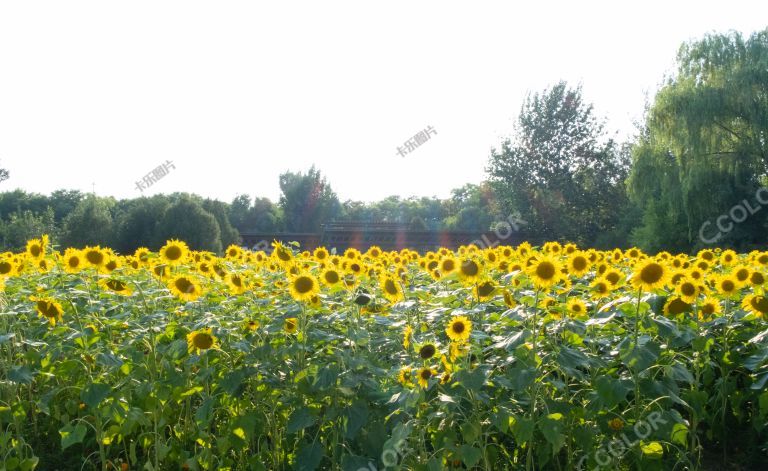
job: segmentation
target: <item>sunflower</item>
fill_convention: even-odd
[[[715,277],[714,282],[714,289],[720,294],[725,296],[730,297],[737,293],[740,287],[740,284],[735,277],[727,275],[723,275]]]
[[[99,284],[105,289],[121,295],[128,296],[133,292],[129,285],[125,282],[114,278],[106,278],[99,281]]]
[[[332,268],[327,268],[321,272],[320,279],[325,286],[334,286],[338,284],[341,280],[341,275],[336,269]]]
[[[393,304],[403,300],[404,296],[403,289],[398,279],[394,276],[390,274],[383,274],[380,279],[379,282],[380,287],[385,298],[389,300]]]
[[[569,314],[576,318],[585,318],[587,315],[587,307],[585,302],[578,298],[572,298],[566,303],[567,309]]]
[[[159,254],[161,259],[166,263],[170,265],[179,265],[184,263],[189,253],[189,249],[185,242],[173,239],[166,241],[165,245],[159,249]]]
[[[749,280],[748,279],[749,284],[755,287],[761,287],[767,282],[766,277],[764,273],[758,270],[753,270],[750,275]]]
[[[413,332],[413,328],[409,325],[406,325],[403,334],[403,346],[407,351],[410,345],[410,340]]]
[[[482,274],[482,267],[476,260],[469,258],[464,258],[459,264],[458,274],[461,281],[467,285],[475,283]]]
[[[451,362],[454,362],[468,353],[469,349],[467,343],[463,342],[451,342],[449,346],[449,357]]]
[[[732,274],[736,279],[740,285],[746,283],[752,271],[746,266],[741,265],[734,268]]]
[[[286,318],[284,321],[284,331],[289,334],[293,334],[297,332],[298,326],[298,322],[297,318]]]
[[[166,264],[161,263],[157,263],[151,266],[151,272],[157,277],[161,279],[167,279],[170,275],[170,267]]]
[[[612,285],[607,281],[599,277],[590,284],[591,297],[594,299],[601,299],[609,296],[612,290]]]
[[[196,266],[197,272],[205,277],[212,278],[216,276],[211,263],[207,261],[200,261]]]
[[[605,271],[605,272],[602,276],[603,279],[611,284],[612,287],[614,288],[618,287],[621,282],[624,278],[624,274],[620,271],[616,269],[610,268]]]
[[[692,307],[691,305],[678,296],[669,297],[663,308],[664,315],[675,315],[691,311]]]
[[[329,255],[330,255],[327,249],[323,247],[319,247],[314,250],[313,255],[316,260],[320,262],[323,262],[328,259]]]
[[[696,257],[700,259],[702,259],[706,261],[711,262],[715,260],[715,255],[713,251],[709,249],[704,249],[699,251]]]
[[[735,251],[729,249],[722,252],[720,256],[720,263],[724,266],[730,266],[738,260],[738,256]]]
[[[675,291],[682,300],[688,303],[693,303],[698,297],[702,291],[702,285],[689,279],[683,278],[675,286]]]
[[[366,253],[366,254],[375,259],[379,258],[382,254],[382,249],[378,246],[375,245],[370,247],[369,248]]]
[[[42,259],[45,255],[46,248],[45,245],[41,239],[32,239],[27,241],[26,248],[26,252],[29,257],[36,260]]]
[[[419,348],[418,353],[423,360],[427,360],[433,357],[437,352],[437,347],[432,343],[426,342]]]
[[[457,260],[451,256],[446,256],[436,263],[441,276],[447,276],[453,273],[457,270],[458,266]]]
[[[237,295],[244,293],[249,287],[246,278],[241,274],[231,273],[226,276],[225,281],[229,289],[230,293]]]
[[[63,309],[61,304],[55,300],[50,298],[32,298],[32,300],[36,302],[36,310],[39,316],[47,318],[51,325],[55,325],[57,320],[61,322],[63,314]]]
[[[481,301],[484,301],[492,298],[496,292],[497,288],[493,281],[490,280],[486,280],[479,283],[474,286],[474,293],[476,298]]]
[[[418,370],[417,375],[418,382],[419,386],[425,389],[429,386],[429,380],[433,377],[437,375],[436,369],[429,367],[425,367]]]
[[[122,263],[121,258],[113,254],[109,256],[108,261],[104,264],[103,271],[106,273],[110,273],[119,268]]]
[[[357,276],[361,275],[366,271],[364,263],[360,260],[351,260],[347,261],[343,264],[343,268],[349,272]]]
[[[624,422],[619,418],[614,418],[610,420],[609,419],[608,424],[609,428],[614,431],[618,431],[617,432],[622,430],[624,426]]]
[[[310,301],[312,297],[317,295],[320,292],[318,280],[312,275],[306,272],[300,273],[290,279],[289,289],[292,297],[298,301]]]
[[[360,251],[354,248],[350,247],[351,248],[346,249],[343,255],[344,258],[348,260],[355,260],[361,258],[361,254]]]
[[[140,247],[135,250],[134,255],[135,259],[142,265],[146,266],[149,264],[149,260],[151,252],[148,248],[144,247]]]
[[[240,260],[243,255],[243,249],[239,246],[235,244],[231,244],[226,248],[225,255],[226,259],[231,260]]]
[[[706,297],[698,306],[698,312],[700,319],[707,320],[713,316],[718,314],[723,310],[720,303],[716,298]]]
[[[768,312],[768,299],[764,296],[756,294],[748,294],[742,302],[742,308],[758,317],[763,318]]]
[[[187,336],[188,351],[198,353],[213,348],[215,348],[217,339],[212,335],[210,327],[204,329],[196,330],[189,333]]]
[[[180,275],[171,280],[168,286],[172,293],[182,300],[187,301],[193,301],[199,298],[202,294],[202,289],[195,279],[190,276]]]
[[[100,270],[107,261],[107,256],[103,250],[99,246],[93,247],[88,246],[84,248],[82,252],[86,262],[91,266],[96,268]]]
[[[451,340],[457,342],[467,342],[470,336],[472,328],[472,324],[470,320],[464,316],[458,316],[451,319],[446,329],[446,333]]]
[[[400,369],[398,373],[397,379],[400,384],[406,387],[413,387],[413,372],[411,367],[405,366]]]
[[[260,325],[259,321],[255,320],[249,320],[244,323],[244,325],[245,329],[252,332],[257,330],[260,326]]]
[[[591,263],[585,253],[579,252],[575,252],[569,256],[567,263],[567,269],[570,274],[574,276],[579,277],[587,273],[591,267]]]
[[[635,267],[632,279],[632,283],[635,288],[644,291],[652,291],[659,288],[663,288],[667,284],[669,276],[669,269],[665,267],[662,263],[652,259],[648,259],[638,263]]]
[[[557,283],[562,275],[562,268],[559,262],[549,256],[542,256],[535,259],[532,264],[527,267],[527,273],[537,288],[547,288]]]
[[[511,291],[505,290],[503,292],[503,297],[505,305],[509,308],[514,308],[517,304],[517,303],[510,292]]]
[[[14,264],[12,260],[8,259],[0,259],[0,280],[4,277],[10,277],[17,273],[17,268],[16,264]]]

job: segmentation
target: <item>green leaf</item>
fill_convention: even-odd
[[[296,456],[296,462],[294,467],[298,471],[313,471],[317,469],[323,457],[323,448],[319,442],[315,441],[310,443],[304,442],[299,446],[299,450]]]
[[[360,400],[356,401],[347,409],[346,414],[347,419],[345,436],[350,439],[354,438],[362,427],[367,423],[369,412],[367,404],[365,401]]]
[[[533,420],[529,418],[521,416],[515,416],[513,419],[514,421],[512,425],[512,432],[518,444],[526,443],[532,439],[535,424]]]
[[[683,446],[687,445],[688,432],[688,428],[685,424],[679,423],[675,423],[672,429],[671,438],[672,443],[676,443]]]
[[[30,384],[34,378],[34,374],[28,367],[24,366],[13,366],[8,373],[8,378],[9,380],[18,384]]]
[[[295,433],[301,430],[314,424],[316,420],[316,417],[310,413],[308,409],[297,409],[291,416],[286,427],[286,433]]]
[[[660,346],[646,337],[640,339],[637,346],[633,347],[629,337],[622,342],[623,343],[620,353],[620,357],[627,367],[635,371],[642,371],[654,365],[660,354]]]
[[[482,456],[482,451],[478,448],[467,444],[463,444],[459,449],[459,453],[465,465],[470,469],[476,465],[480,460]]]
[[[603,375],[597,377],[594,383],[595,391],[600,400],[605,407],[610,408],[620,404],[625,401],[627,395],[632,389],[629,381],[624,381],[617,379],[610,378],[609,376]]]
[[[563,432],[565,428],[562,414],[558,413],[554,413],[542,418],[539,424],[539,427],[546,440],[552,445],[553,450],[553,454],[557,453],[565,443],[565,436]]]
[[[81,400],[87,405],[92,408],[97,407],[109,394],[111,390],[111,386],[101,383],[91,383],[81,394]]]
[[[33,458],[28,458],[24,460],[20,463],[19,468],[22,471],[31,471],[36,468],[39,462],[39,458],[35,457],[31,457]]]
[[[587,368],[590,364],[589,358],[579,350],[564,346],[560,350],[557,357],[559,367],[567,374],[573,377],[580,378],[585,376],[583,372],[578,368]]]
[[[74,445],[82,442],[86,435],[87,431],[87,427],[81,423],[79,423],[75,426],[70,423],[60,429],[59,433],[61,437],[61,444],[62,450]]]
[[[461,370],[454,375],[456,381],[462,384],[467,390],[479,391],[482,387],[486,378],[486,370],[481,368],[477,368],[471,371]]]

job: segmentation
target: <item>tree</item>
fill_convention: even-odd
[[[526,230],[528,235],[540,241],[554,239],[572,241],[587,245],[594,245],[602,233],[613,230],[627,201],[623,184],[629,167],[614,141],[606,138],[603,125],[594,114],[592,105],[583,102],[581,88],[570,89],[564,81],[551,88],[528,96],[521,110],[513,138],[504,140],[500,150],[492,149],[488,170],[492,186],[499,200],[501,211],[508,216],[517,215],[527,222]]]
[[[233,226],[241,232],[256,231],[271,232],[275,232],[282,229],[282,216],[280,208],[267,198],[255,198],[252,206],[249,196],[245,195],[238,195],[229,206],[229,218]]]
[[[28,210],[20,212],[15,212],[10,214],[8,223],[0,226],[0,239],[2,242],[3,250],[17,251],[21,251],[25,250],[27,241],[34,238],[39,238],[44,234],[48,234],[54,240],[56,232],[53,211],[49,208],[40,214],[36,214]]]
[[[220,229],[220,239],[221,245],[225,248],[232,244],[236,245],[240,244],[240,235],[237,229],[232,226],[228,216],[229,212],[229,208],[227,204],[216,200],[206,199],[203,203],[203,208],[215,217]]]
[[[48,199],[48,205],[53,209],[56,221],[61,221],[69,214],[73,211],[80,201],[82,201],[85,195],[78,190],[69,190],[62,189],[52,192]]]
[[[82,247],[88,245],[96,245],[109,246],[113,240],[113,220],[109,209],[116,203],[111,199],[98,197],[93,195],[89,195],[79,203],[71,213],[64,218],[61,237],[63,247]]]
[[[280,181],[281,195],[279,204],[284,214],[286,229],[293,232],[314,232],[319,231],[322,224],[332,220],[339,216],[341,211],[341,205],[330,185],[317,169],[313,166],[306,174],[300,173],[287,172],[280,175]]]
[[[494,192],[490,184],[485,183],[481,185],[467,184],[457,189],[452,190],[451,198],[445,202],[450,215],[444,221],[445,229],[465,231],[486,231],[490,229],[494,222],[498,222],[503,219],[499,213]]]
[[[630,183],[632,200],[643,208],[642,224],[633,235],[635,242],[646,247],[667,247],[685,250],[707,244],[699,235],[703,225],[716,219],[744,200],[752,200],[768,174],[768,46],[768,28],[744,40],[740,33],[714,34],[683,45],[677,56],[677,71],[657,94],[647,116],[645,134],[632,151],[634,159]],[[751,216],[717,239],[717,244],[745,248],[766,240],[763,219]]]
[[[156,240],[180,239],[186,242],[192,249],[209,251],[220,254],[223,250],[220,237],[221,233],[218,223],[212,214],[204,210],[199,202],[188,196],[180,197],[180,198],[166,209],[157,228]]]
[[[7,169],[1,168],[0,169],[0,183],[9,178],[9,173]]]
[[[115,248],[122,254],[133,253],[138,247],[147,247],[155,250],[163,245],[166,241],[158,235],[158,225],[171,203],[168,197],[163,195],[156,195],[148,198],[144,197],[126,201],[122,212],[119,218],[118,227],[115,243]]]

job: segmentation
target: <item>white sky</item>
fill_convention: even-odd
[[[60,188],[78,189],[121,198],[141,196],[134,183],[168,158],[177,168],[143,194],[185,191],[229,201],[239,192],[278,199],[278,175],[285,170],[305,170],[313,163],[322,170],[341,199],[373,201],[392,194],[446,197],[454,187],[482,181],[490,149],[509,134],[526,92],[540,90],[561,79],[583,84],[584,95],[621,135],[627,134],[671,66],[680,43],[712,31],[738,30],[746,34],[768,26],[768,2],[763,1],[513,2],[388,1],[384,2],[184,2],[154,1],[109,2],[103,1],[0,2],[0,165],[11,172],[11,178],[0,185],[1,190],[17,188],[44,193]],[[404,158],[396,155],[396,147],[430,124],[438,134]]]

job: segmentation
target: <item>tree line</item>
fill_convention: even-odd
[[[141,246],[157,248],[168,238],[182,238],[198,249],[219,252],[231,243],[238,243],[240,232],[318,232],[322,223],[341,220],[365,222],[380,221],[404,222],[414,229],[485,231],[512,218],[522,222],[525,236],[534,243],[555,240],[600,248],[638,246],[647,251],[691,251],[714,244],[745,250],[765,244],[768,192],[765,188],[768,168],[768,29],[744,37],[738,33],[711,34],[680,46],[675,71],[663,81],[629,142],[618,142],[606,131],[606,122],[583,97],[581,87],[561,82],[527,96],[509,137],[492,149],[486,162],[487,180],[452,190],[450,198],[391,196],[377,202],[341,201],[320,171],[314,167],[305,172],[286,172],[280,175],[280,201],[240,194],[229,203],[181,193],[119,200],[60,189],[47,196],[18,190],[0,193],[0,250],[19,250],[27,239],[47,233],[62,246],[106,245],[126,254]],[[8,171],[0,168],[0,183],[9,177]]]

